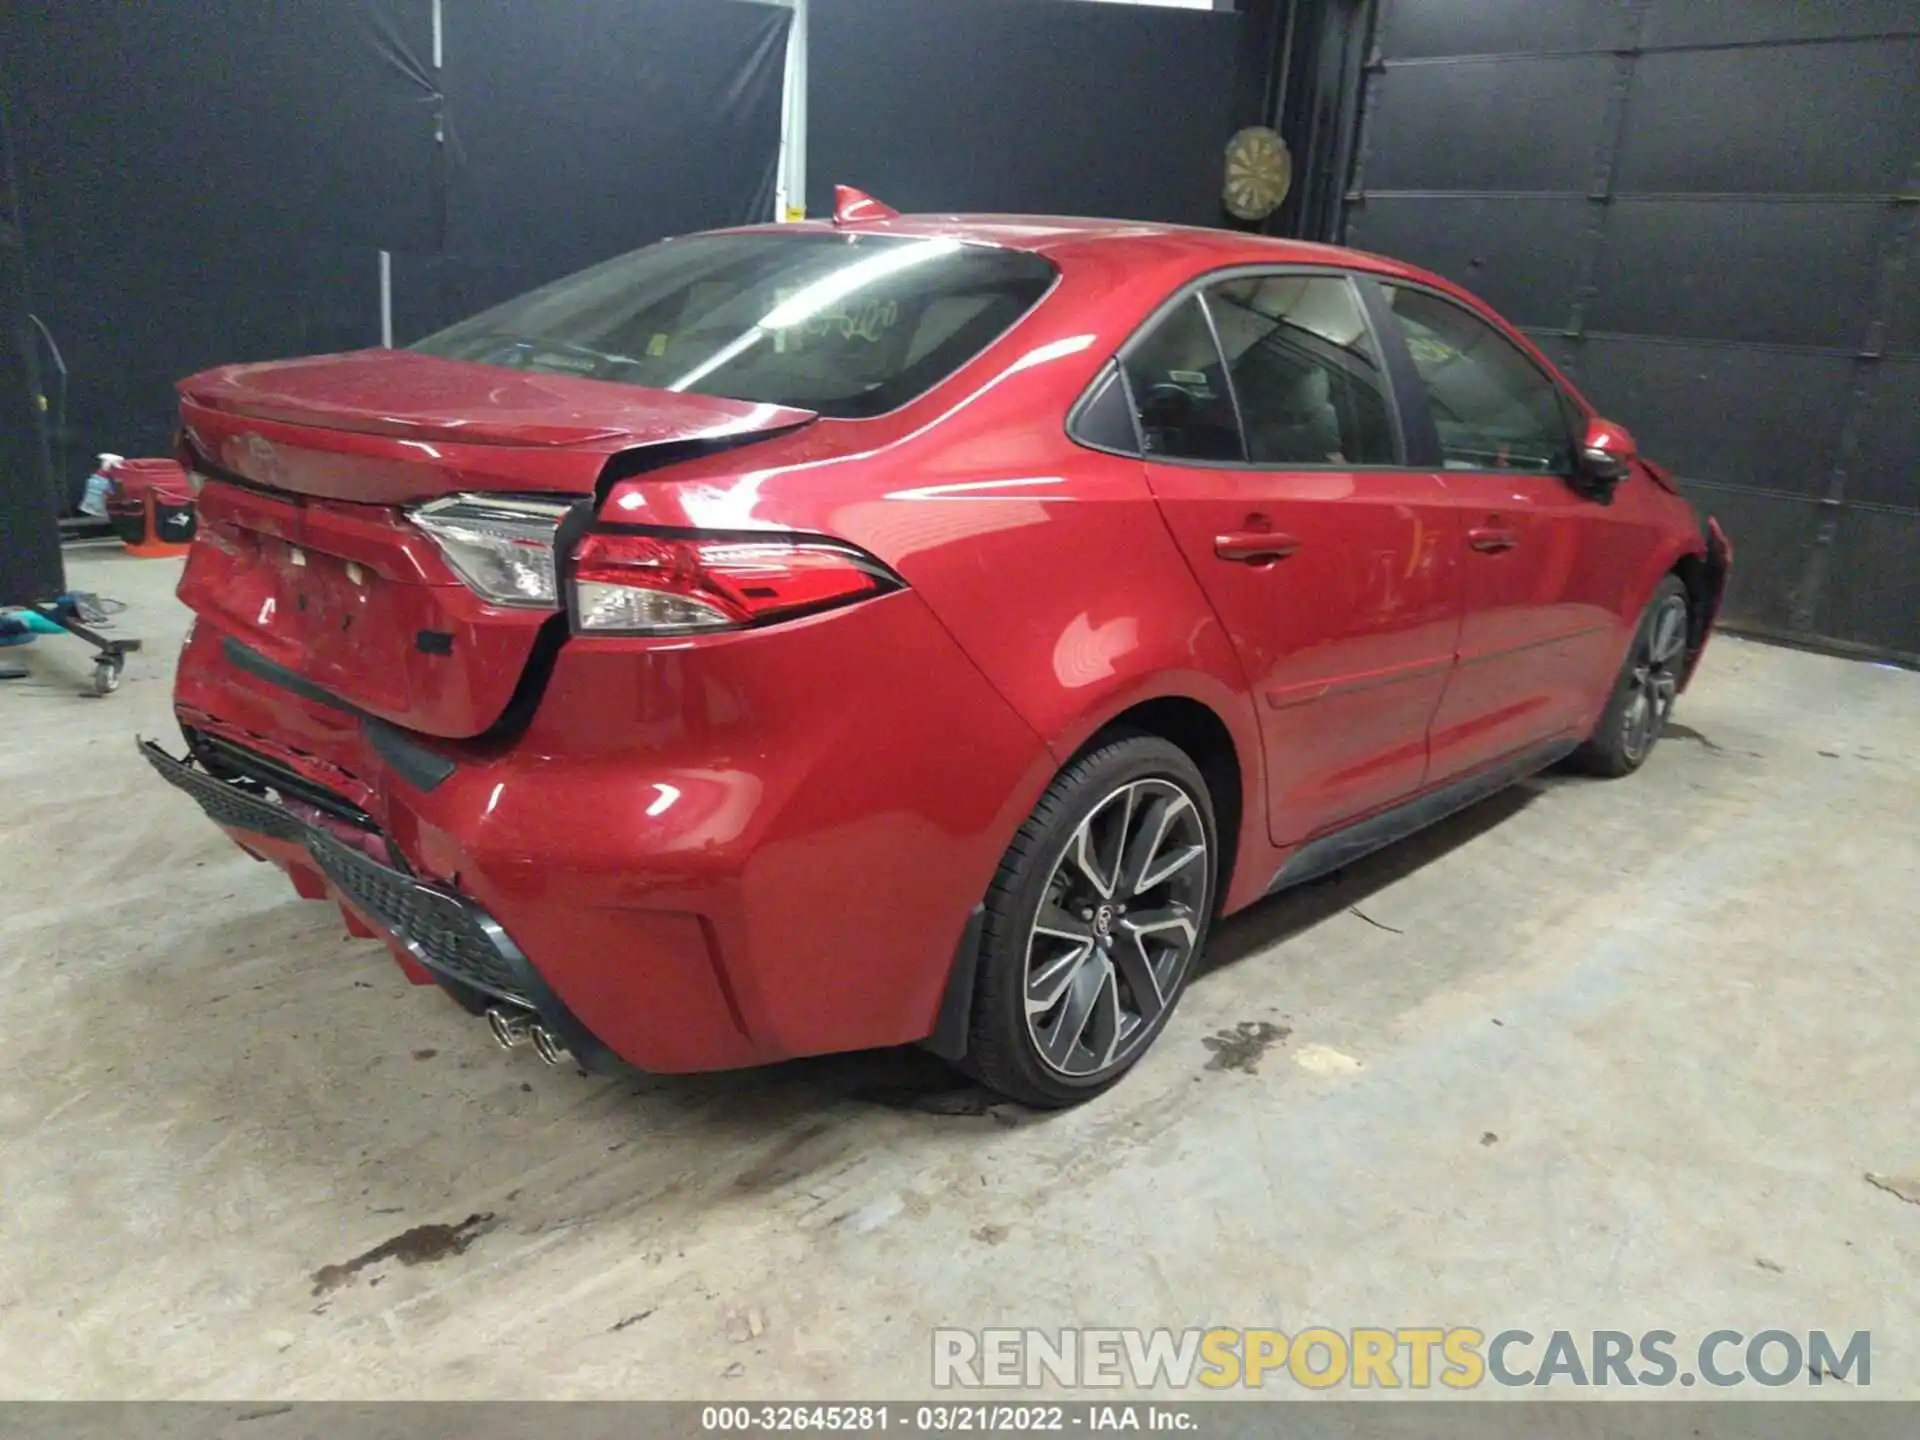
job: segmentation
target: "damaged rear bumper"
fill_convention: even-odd
[[[616,1074],[628,1068],[566,1006],[502,927],[478,904],[447,887],[425,882],[360,850],[298,815],[249,782],[219,779],[188,759],[175,759],[153,741],[140,741],[140,752],[163,778],[192,797],[209,818],[226,829],[291,845],[305,851],[345,905],[388,936],[421,966],[456,991],[472,992],[534,1015],[585,1069]]]

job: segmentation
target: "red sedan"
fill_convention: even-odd
[[[198,621],[180,661],[175,702],[188,754],[145,753],[246,849],[287,869],[301,895],[337,900],[355,932],[388,938],[401,965],[550,1059],[678,1073],[920,1041],[1006,1094],[1039,1106],[1081,1101],[1119,1079],[1166,1025],[1215,918],[1343,863],[1569,755],[1607,776],[1639,768],[1706,645],[1730,563],[1725,539],[1521,335],[1452,284],[1377,256],[1237,234],[1150,224],[1015,217],[903,217],[851,192],[835,220],[690,236],[628,254],[400,349],[222,368],[182,383],[183,451],[199,489],[200,529],[179,589]]]

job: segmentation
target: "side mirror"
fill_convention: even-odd
[[[1628,431],[1613,422],[1597,418],[1588,423],[1577,459],[1577,467],[1582,476],[1610,495],[1612,488],[1629,475],[1637,453],[1634,440]]]

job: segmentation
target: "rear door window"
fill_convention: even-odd
[[[1394,465],[1401,459],[1387,382],[1362,310],[1348,280],[1338,275],[1279,274],[1233,279],[1209,288],[1207,302],[1238,402],[1250,462],[1276,466]]]
[[[1243,461],[1245,453],[1226,369],[1208,317],[1197,295],[1189,295],[1156,321],[1152,328],[1132,342],[1124,358],[1124,370],[1147,457],[1212,461]]]
[[[896,409],[948,377],[1018,321],[1044,296],[1056,276],[1052,263],[1037,255],[950,239],[799,232],[694,236],[647,247],[531,292],[418,342],[414,350],[446,358],[809,409],[829,416],[857,418]]]

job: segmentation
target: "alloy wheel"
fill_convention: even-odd
[[[1044,1066],[1076,1080],[1096,1076],[1124,1064],[1154,1034],[1155,1023],[1177,995],[1195,950],[1207,904],[1212,864],[1205,824],[1193,797],[1171,780],[1149,777],[1120,786],[1100,801],[1073,832],[1052,871],[1028,935],[1025,976],[1025,1011],[1028,1033]]]
[[[1622,748],[1628,760],[1636,764],[1649,752],[1672,710],[1677,693],[1686,640],[1687,606],[1681,595],[1667,595],[1650,616],[1630,675],[1628,700],[1622,719]]]

